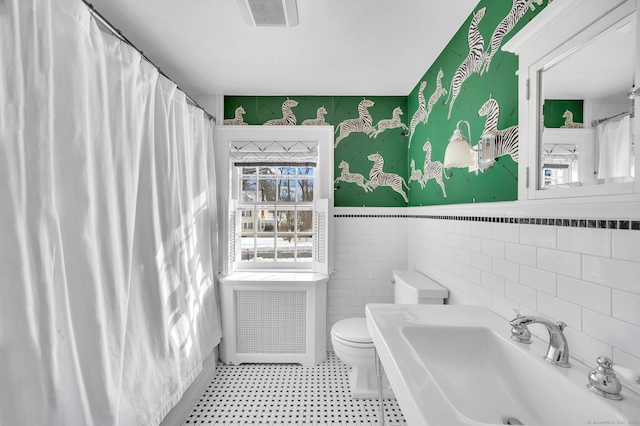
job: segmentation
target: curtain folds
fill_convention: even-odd
[[[80,0],[0,0],[0,239],[0,425],[157,425],[199,373],[202,361],[220,341],[221,331],[213,280],[217,255],[213,126],[201,111],[189,105],[184,94],[141,58],[137,52],[110,35],[103,33]]]

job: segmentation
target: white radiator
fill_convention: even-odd
[[[299,363],[305,365],[316,365],[326,358],[326,275],[310,273],[270,273],[248,272],[234,274],[220,279],[220,286],[223,335],[220,354],[221,360],[228,364],[253,363]]]

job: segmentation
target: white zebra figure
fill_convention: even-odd
[[[430,116],[432,109],[435,104],[440,98],[448,93],[447,89],[444,88],[442,84],[442,79],[444,74],[441,68],[437,75],[436,84],[436,88],[430,97],[427,106],[426,114],[423,120],[423,124],[427,124],[429,116]]]
[[[453,77],[450,85],[449,94],[450,101],[449,106],[448,119],[450,119],[451,114],[454,103],[460,92],[462,84],[474,73],[478,72],[483,61],[484,47],[484,39],[478,29],[478,25],[480,21],[484,16],[487,8],[483,7],[475,13],[470,24],[468,32],[468,37],[469,53],[457,69]]]
[[[282,113],[283,117],[279,119],[273,119],[268,121],[263,124],[265,125],[297,125],[297,120],[291,108],[298,105],[297,101],[287,98],[282,105]]]
[[[512,8],[503,20],[498,24],[493,33],[490,42],[490,50],[488,50],[483,54],[482,67],[481,65],[480,75],[489,70],[490,64],[493,57],[498,51],[502,43],[503,39],[516,25],[520,19],[524,16],[528,9],[535,10],[535,6],[534,3],[540,6],[543,4],[543,0],[513,0]]]
[[[568,109],[563,113],[562,117],[565,118],[565,124],[559,127],[563,128],[582,128],[584,127],[583,123],[578,123],[573,121],[573,113],[569,110]]]
[[[359,102],[358,109],[358,118],[344,120],[337,126],[334,133],[340,132],[334,143],[334,149],[338,146],[339,142],[345,138],[350,134],[356,132],[361,132],[368,135],[374,131],[372,124],[373,121],[368,109],[376,104],[372,101],[365,98]]]
[[[366,193],[373,190],[365,180],[364,175],[357,173],[351,173],[349,170],[349,165],[346,161],[342,160],[338,166],[341,170],[341,175],[335,179],[334,184],[336,184],[341,181],[349,183],[355,183],[364,189]]]
[[[317,109],[317,115],[315,119],[307,119],[302,122],[301,125],[328,125],[330,124],[326,122],[324,117],[327,113],[326,107],[322,106],[321,107]]]
[[[369,185],[373,190],[380,186],[389,186],[394,191],[400,194],[408,204],[408,198],[402,186],[409,188],[403,177],[396,174],[390,173],[386,173],[383,171],[384,163],[384,158],[377,152],[366,157],[367,159],[374,162],[374,164],[369,173]]]
[[[408,127],[402,122],[400,117],[403,113],[402,109],[398,106],[393,111],[391,119],[383,119],[378,122],[373,132],[368,136],[375,138],[381,133],[388,129],[401,128],[408,131]]]
[[[409,131],[409,146],[410,148],[411,141],[418,123],[423,122],[426,115],[426,100],[424,94],[424,90],[426,86],[427,82],[426,81],[422,81],[419,88],[418,95],[418,108],[413,115],[410,122]]]
[[[496,134],[494,152],[494,159],[508,154],[517,164],[518,160],[519,147],[518,124],[499,131],[497,126],[500,112],[498,101],[491,96],[482,106],[479,110],[478,116],[487,116],[483,133],[491,133]]]
[[[408,181],[409,185],[412,181],[417,181],[420,185],[423,190],[425,187],[425,183],[423,180],[423,174],[422,170],[418,169],[416,171],[415,166],[415,160],[411,158],[411,164],[410,162],[411,170],[411,174]]]
[[[247,125],[249,124],[243,121],[243,116],[245,113],[244,107],[240,106],[235,109],[235,111],[234,118],[230,119],[224,119],[223,121],[223,125]]]
[[[447,198],[446,190],[442,176],[444,175],[445,179],[450,179],[444,172],[444,168],[442,162],[438,161],[431,161],[432,151],[432,146],[428,138],[423,147],[423,151],[425,151],[425,159],[423,167],[423,182],[425,186],[429,179],[435,179],[438,184],[442,189],[444,198]]]

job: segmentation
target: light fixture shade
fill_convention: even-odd
[[[474,157],[470,147],[467,141],[457,128],[450,140],[445,152],[444,161],[444,167],[449,168],[453,167],[460,168],[471,167],[474,163]]]

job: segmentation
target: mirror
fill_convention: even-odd
[[[632,125],[634,98],[630,93],[634,85],[636,54],[636,14],[633,13],[545,66],[538,74],[541,104],[538,108],[540,118],[538,164],[539,176],[538,189],[563,188],[633,181],[635,172],[633,149],[634,131]]]

